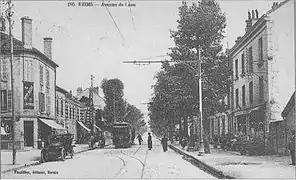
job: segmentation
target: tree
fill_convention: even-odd
[[[221,41],[224,37],[223,33],[226,26],[226,19],[219,6],[214,0],[202,0],[197,3],[193,3],[189,5],[184,1],[179,8],[179,12],[180,20],[177,21],[178,24],[176,32],[171,30],[171,36],[174,40],[175,46],[169,49],[172,51],[169,54],[172,60],[178,61],[191,60],[200,55],[193,53],[193,49],[197,50],[201,49],[200,54],[201,52],[202,61],[200,61],[202,71],[201,75],[203,83],[202,89],[203,95],[202,99],[203,107],[203,114],[204,132],[205,153],[210,153],[208,141],[207,123],[207,117],[219,111],[225,110],[225,107],[218,102],[227,92],[227,79],[230,72],[227,66],[227,59],[225,55],[221,53],[222,49]],[[199,69],[197,64],[191,63],[187,65],[196,71],[197,73]]]
[[[104,109],[104,116],[106,119],[108,123],[112,125],[115,121],[117,122],[121,122],[123,121],[123,117],[125,113],[125,102],[123,98],[124,93],[123,92],[124,86],[122,81],[118,79],[113,79],[107,80],[109,79],[104,79],[101,83],[101,87],[103,90],[104,96],[106,100],[106,105]]]

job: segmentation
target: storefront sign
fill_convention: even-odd
[[[34,83],[32,82],[26,82],[25,80],[24,85],[24,107],[22,108],[27,109],[34,109]]]

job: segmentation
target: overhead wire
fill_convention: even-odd
[[[106,9],[114,24],[121,37],[123,41],[123,46],[125,43],[125,39],[118,26],[114,18],[109,10],[109,9],[106,5],[105,7]]]

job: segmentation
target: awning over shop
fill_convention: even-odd
[[[1,127],[1,131],[0,129],[1,133],[1,135],[7,135],[7,133],[5,131],[4,127]]]
[[[78,121],[78,124],[82,126],[86,131],[90,132],[90,129],[85,126],[82,122]]]
[[[99,126],[94,125],[94,127],[98,129],[98,131],[102,131],[101,128],[97,127]]]
[[[61,130],[67,130],[65,128],[58,124],[53,120],[44,119],[40,118],[38,118],[38,119],[50,127],[54,129]]]

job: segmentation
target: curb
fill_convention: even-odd
[[[172,145],[168,145],[171,149],[182,155],[183,155],[183,159],[184,159],[197,167],[202,170],[206,172],[219,179],[237,179],[237,178],[227,175],[226,175],[221,171],[209,165],[186,153]]]
[[[35,163],[24,164],[26,165],[21,165],[21,166],[10,169],[9,169],[2,171],[1,170],[1,174],[2,174],[14,171],[28,167],[33,166],[39,165],[43,163],[39,162],[33,162]],[[88,149],[80,151],[73,153],[76,154],[77,154],[85,152],[90,150],[91,149]]]

